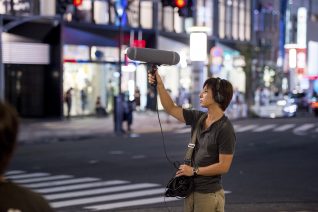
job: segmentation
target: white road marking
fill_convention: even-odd
[[[75,190],[82,189],[98,187],[108,186],[124,184],[129,183],[128,181],[114,180],[110,181],[97,182],[89,183],[73,185],[56,187],[51,188],[37,189],[35,190],[36,192],[44,194],[49,193],[59,192]]]
[[[51,174],[45,173],[33,173],[29,174],[21,174],[7,177],[10,178],[8,179],[15,180],[24,178],[28,178],[41,177],[48,176]]]
[[[294,125],[296,124],[285,124],[283,125],[278,127],[273,130],[276,132],[282,132],[290,129],[296,126]]]
[[[241,127],[236,130],[236,132],[243,132],[254,129],[254,128],[258,127],[258,125],[252,124],[253,125],[249,125]]]
[[[12,170],[7,172],[6,171],[5,176],[13,175],[26,173],[25,172],[25,171],[16,170]]]
[[[74,176],[66,175],[57,175],[55,176],[44,177],[36,178],[28,179],[18,180],[14,180],[14,182],[21,184],[31,183],[45,181],[54,180],[58,180],[71,178]]]
[[[275,124],[267,124],[269,125],[265,125],[253,130],[253,132],[262,132],[273,128],[277,125]]]
[[[66,198],[70,198],[86,196],[93,195],[109,193],[114,192],[123,191],[127,191],[137,189],[142,189],[156,187],[160,186],[159,184],[145,183],[141,183],[139,184],[135,184],[120,186],[104,188],[93,189],[81,191],[71,192],[66,193],[58,194],[45,195],[45,198],[49,200],[53,200]]]
[[[79,179],[74,179],[58,181],[54,181],[42,183],[28,184],[24,184],[24,186],[31,188],[49,187],[62,185],[71,184],[79,183],[88,182],[98,181],[100,179],[96,178],[77,178]]]
[[[176,198],[164,198],[163,195],[166,188],[162,188],[160,184],[150,183],[127,184],[131,182],[128,181],[116,180],[100,182],[98,178],[82,178],[62,180],[55,181],[58,179],[73,178],[71,175],[59,175],[44,177],[29,178],[32,176],[38,176],[44,173],[30,173],[32,174],[23,174],[27,179],[19,178],[13,182],[20,183],[26,187],[35,188],[40,187],[39,189],[34,189],[34,191],[44,194],[45,198],[50,201],[51,206],[54,208],[82,205],[83,209],[92,210],[104,210],[132,206],[152,204],[180,200]],[[6,173],[26,173],[23,171],[10,171]],[[101,203],[101,205],[91,206],[87,206],[93,203]],[[97,182],[86,183],[80,184],[80,183],[89,181],[99,181]],[[157,195],[157,197],[147,198],[145,197],[150,195],[153,196]],[[133,200],[119,201],[125,199],[131,199],[136,198]],[[232,191],[225,191],[226,195]],[[42,182],[40,183],[34,183],[30,184],[30,182]],[[74,185],[68,185],[67,184],[79,183]],[[107,203],[102,203],[102,202],[110,201]],[[60,185],[65,185],[67,186],[58,186]],[[41,187],[47,187],[49,188],[41,188]],[[47,180],[49,182],[43,182]],[[45,173],[46,175],[50,174]]]
[[[136,206],[142,205],[146,205],[164,202],[177,201],[181,199],[173,198],[169,197],[171,198],[165,197],[167,198],[161,197],[153,197],[155,198],[150,198],[137,200],[125,201],[121,202],[104,204],[100,205],[86,207],[83,209],[87,209],[95,211],[104,210],[108,210],[118,208]]]
[[[131,192],[130,192],[118,194],[114,194],[101,196],[84,198],[71,200],[62,201],[56,202],[52,202],[51,205],[54,208],[58,208],[71,206],[78,205],[93,203],[107,201],[117,200],[129,198],[133,198],[143,196],[159,194],[163,194],[165,190],[165,188],[160,188],[156,189]]]
[[[314,127],[316,125],[312,123],[307,123],[309,124],[304,124],[298,127],[293,130],[294,134],[299,135],[304,135],[308,132],[306,131]]]

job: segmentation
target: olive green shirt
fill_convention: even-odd
[[[195,148],[192,157],[193,165],[201,167],[205,167],[219,162],[219,154],[234,154],[236,139],[234,129],[229,119],[225,115],[206,129],[204,129],[203,121],[197,131],[197,139]],[[194,190],[197,192],[206,193],[212,193],[222,189],[221,179],[221,175],[211,176],[201,176],[199,175],[194,178],[195,186]],[[183,109],[183,114],[186,124],[187,125],[191,125],[192,133],[194,129],[201,116],[205,115],[206,113],[200,111]]]

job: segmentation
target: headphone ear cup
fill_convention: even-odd
[[[224,99],[222,95],[220,93],[221,79],[219,78],[215,79],[217,80],[216,85],[216,90],[215,101],[218,103],[222,103]]]
[[[218,103],[222,103],[224,99],[222,95],[218,92],[217,95],[217,101]]]

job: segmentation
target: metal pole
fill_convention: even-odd
[[[1,14],[0,17],[0,101],[4,101],[5,99],[5,73],[3,61],[3,46],[2,41],[3,23],[3,18]]]
[[[122,79],[121,81],[122,76],[122,72],[121,63],[122,63],[121,56],[122,36],[123,32],[122,31],[122,18],[119,14],[118,16],[119,20],[119,38],[118,51],[119,49],[118,58],[118,71],[119,75],[118,84],[118,92],[116,97],[114,97],[115,106],[114,111],[114,129],[115,133],[119,135],[123,133],[122,123],[123,121],[123,110],[122,105],[123,101],[122,94],[121,85]]]
[[[122,28],[122,18],[123,17],[119,16],[119,23],[120,21],[119,26],[119,47],[118,45],[119,53],[118,55],[119,57],[118,61],[119,65],[118,70],[119,74],[118,89],[119,94],[121,94],[122,90],[121,90],[122,74],[122,60],[121,55],[122,47],[121,49],[122,45],[122,33],[123,35]]]

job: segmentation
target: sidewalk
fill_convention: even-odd
[[[59,120],[22,120],[21,123],[19,135],[19,142],[23,143],[44,142],[67,140],[75,140],[103,136],[109,134],[115,135],[114,130],[114,126],[113,115],[109,115],[108,117],[103,118],[91,117],[75,118]],[[132,131],[131,135],[141,134],[143,133],[160,132],[160,127],[158,121],[157,112],[134,112],[133,117]],[[171,123],[167,123],[167,115],[163,112],[159,112],[162,126],[164,132],[171,131],[185,127],[185,124],[182,123],[171,117],[169,119]],[[126,122],[123,123],[123,128],[126,129]]]

